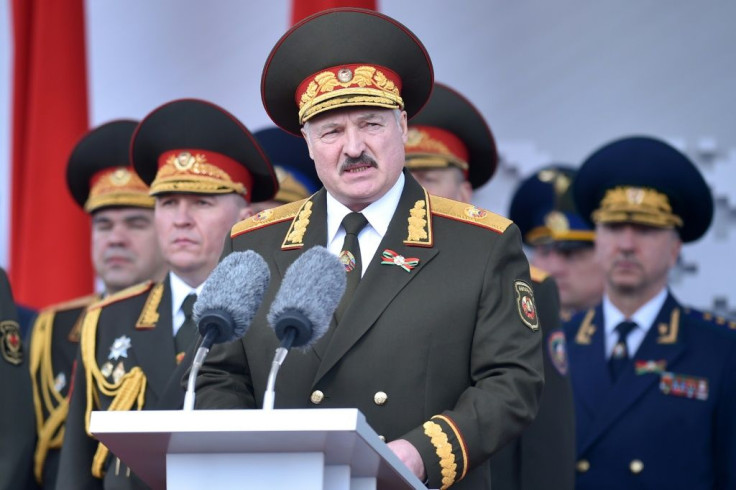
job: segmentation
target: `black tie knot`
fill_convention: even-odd
[[[182,303],[181,308],[185,316],[185,321],[190,320],[193,314],[193,306],[196,301],[197,297],[197,293],[190,293],[186,297]]]
[[[615,331],[619,334],[618,342],[625,342],[628,336],[637,326],[636,322],[628,321],[623,321],[615,327]]]
[[[367,219],[360,213],[352,212],[347,214],[342,221],[342,225],[346,232],[346,234],[357,235],[364,228],[367,223]]]

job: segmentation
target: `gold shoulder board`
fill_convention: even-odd
[[[99,295],[95,294],[91,294],[86,296],[80,297],[70,300],[56,304],[51,305],[43,309],[43,311],[49,311],[53,312],[64,311],[82,307],[86,307],[99,299]]]
[[[91,310],[104,308],[109,305],[131,297],[137,296],[149,291],[154,284],[154,282],[150,280],[137,284],[111,295],[93,304],[88,308]]]
[[[299,210],[307,199],[291,202],[278,207],[264,210],[237,223],[231,228],[231,239],[244,233],[294,218]]]
[[[542,283],[548,276],[549,278],[549,273],[537,267],[530,265],[530,274],[532,281],[538,283]]]
[[[469,223],[492,230],[499,233],[503,233],[513,221],[504,217],[473,205],[441,197],[430,195],[430,204],[432,214],[441,216],[455,220]]]

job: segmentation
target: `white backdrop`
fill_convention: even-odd
[[[455,87],[469,97],[490,122],[505,161],[492,182],[476,194],[477,204],[505,214],[510,194],[520,177],[551,160],[576,164],[600,144],[623,135],[643,133],[664,137],[697,160],[717,196],[716,224],[703,241],[683,249],[683,266],[674,279],[674,290],[686,303],[736,314],[736,300],[728,272],[736,265],[731,252],[736,224],[736,59],[735,2],[716,0],[707,2],[644,0],[637,1],[533,0],[522,2],[483,0],[452,2],[445,0],[379,0],[380,9],[408,26],[424,41],[434,62],[436,79]],[[289,0],[204,2],[197,0],[131,0],[112,2],[88,0],[86,5],[91,124],[121,117],[141,118],[154,107],[173,98],[192,96],[209,99],[229,109],[254,131],[270,124],[261,106],[259,90],[260,73],[267,54],[288,25]],[[7,184],[10,51],[9,0],[0,1],[0,179]],[[7,230],[7,191],[0,191],[0,230]],[[7,263],[6,231],[0,241],[0,260]]]

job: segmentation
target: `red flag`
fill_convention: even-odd
[[[67,159],[75,143],[88,128],[88,118],[84,24],[84,0],[13,0],[13,20],[15,45],[12,144],[12,177],[10,257],[10,274],[16,301],[36,307],[90,293],[93,288],[93,275],[90,254],[90,218],[77,207],[66,188],[65,171]]]
[[[332,8],[343,7],[354,7],[377,10],[377,0],[292,0],[292,12],[291,21],[292,25],[309,16],[320,11]]]

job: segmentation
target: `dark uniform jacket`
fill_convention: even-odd
[[[96,295],[90,295],[46,308],[40,313],[33,325],[31,333],[29,353],[36,423],[37,440],[34,461],[34,470],[36,481],[42,484],[42,488],[54,489],[68,405],[68,394],[72,379],[72,370],[78,349],[82,313],[87,306],[100,298]]]
[[[673,296],[669,295],[658,316],[631,361],[612,386],[604,353],[604,333],[601,307],[575,317],[566,327],[576,408],[577,450],[577,488],[583,490],[659,488],[691,490],[736,489],[736,342],[733,333],[682,314],[682,308]]]
[[[489,456],[523,429],[534,418],[543,381],[540,333],[529,285],[529,266],[522,252],[518,228],[508,220],[467,204],[428,196],[409,174],[395,213],[375,256],[362,259],[367,268],[339,325],[332,325],[326,336],[306,353],[294,352],[285,359],[276,384],[276,408],[359,408],[375,431],[387,441],[404,438],[418,448],[426,467],[430,487],[490,488]],[[311,198],[263,212],[235,226],[225,251],[255,249],[270,265],[271,281],[262,306],[246,336],[240,341],[214,347],[198,378],[198,408],[260,408],[277,339],[264,318],[287,267],[306,249],[327,243],[326,194],[324,188]],[[409,271],[393,263],[381,264],[385,250],[419,262]]]
[[[147,488],[127,466],[105,450],[88,433],[88,401],[92,400],[90,410],[178,409],[182,407],[184,391],[179,387],[182,373],[178,368],[172,328],[170,283],[168,277],[161,283],[147,282],[127,289],[89,307],[84,318],[80,347],[69,410],[57,486],[59,490],[138,488]]]
[[[544,374],[545,382],[536,419],[523,432],[521,436],[510,443],[492,457],[490,463],[493,490],[573,490],[575,475],[574,469],[575,455],[574,405],[566,349],[566,343],[559,316],[559,299],[557,287],[553,278],[537,268],[532,267],[531,277],[543,335]]]
[[[16,310],[8,280],[4,270],[0,268],[0,486],[0,490],[23,490],[32,485],[33,444],[35,439],[31,387],[27,358],[24,354],[22,340]]]

